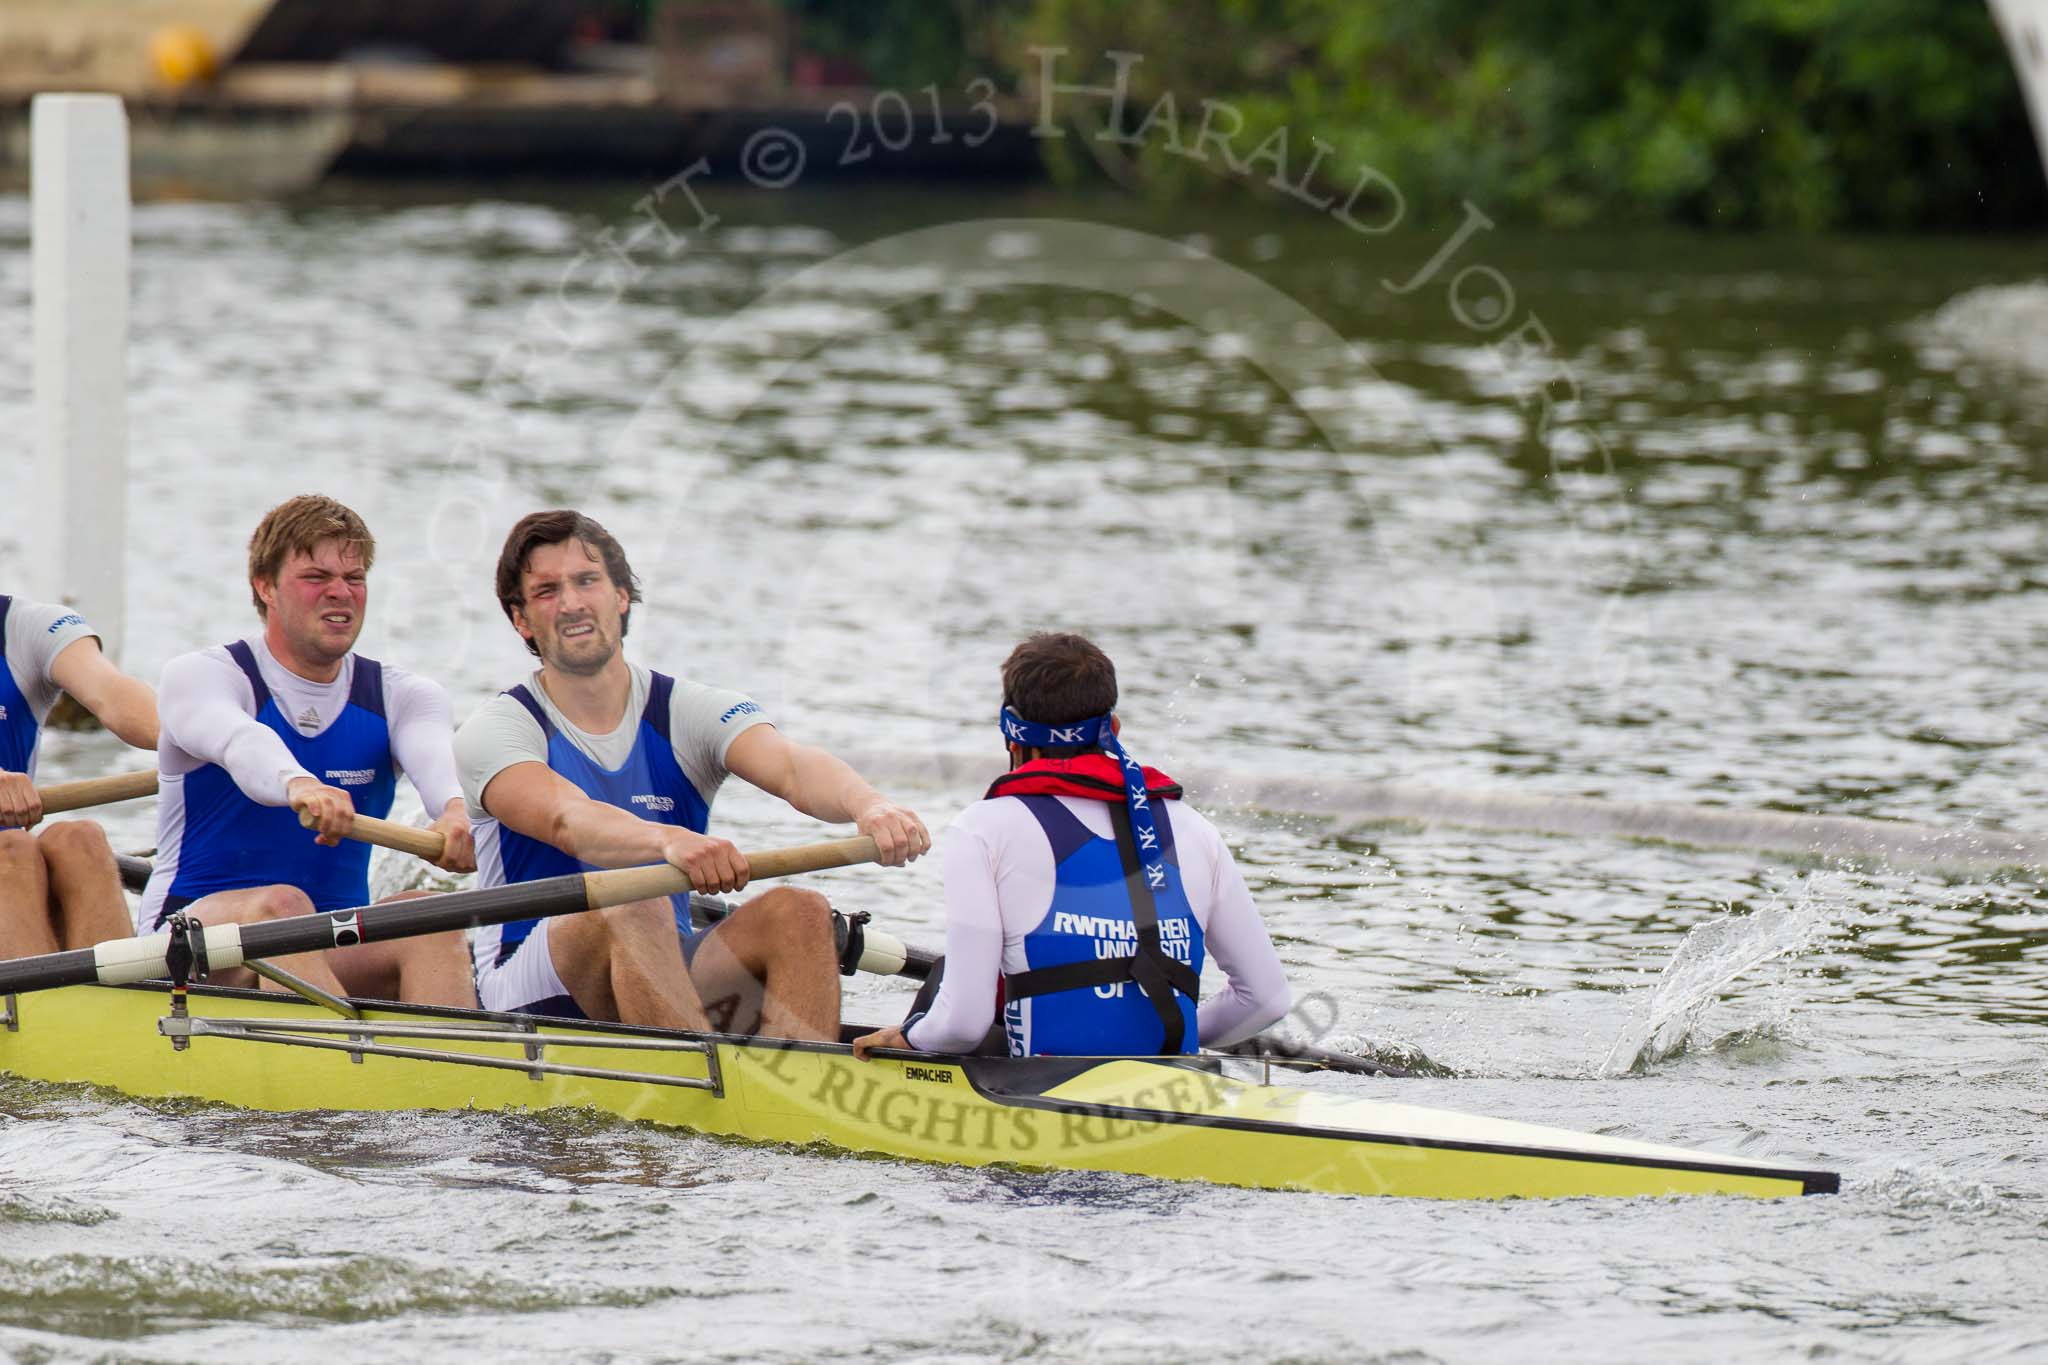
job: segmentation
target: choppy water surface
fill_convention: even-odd
[[[2048,828],[2039,699],[2048,643],[2044,253],[2038,244],[1482,237],[1432,284],[1398,296],[1437,238],[1359,239],[1274,207],[1160,213],[1034,198],[746,199],[623,288],[579,253],[628,216],[637,191],[573,202],[473,202],[454,192],[398,201],[138,211],[128,662],[150,676],[171,653],[246,629],[242,538],[265,506],[307,488],[351,500],[381,535],[367,650],[437,671],[465,711],[524,666],[488,592],[496,538],[533,505],[576,501],[619,532],[647,580],[631,646],[657,665],[751,689],[795,735],[889,754],[889,778],[939,826],[974,794],[934,778],[930,752],[988,751],[995,665],[1020,631],[1057,623],[1094,632],[1121,662],[1129,739],[1160,765],[1850,814],[2010,829]],[[1796,1355],[1925,1360],[2048,1355],[2048,1162],[2043,1159],[2048,906],[2028,875],[1975,879],[1663,845],[1322,821],[1221,807],[1300,989],[1329,998],[1340,1041],[1411,1044],[1457,1073],[1439,1080],[1319,1082],[1543,1122],[1841,1169],[1842,1196],[1768,1205],[1709,1200],[1443,1206],[1199,1189],[1096,1176],[963,1172],[726,1143],[578,1115],[267,1116],[0,1081],[0,1356],[155,1360],[845,1358],[1715,1359]],[[27,206],[0,200],[1,409],[28,450]],[[936,869],[826,877],[837,897],[934,942]],[[806,822],[738,793],[719,812],[744,844],[804,838]],[[107,737],[52,737],[48,776],[127,766]],[[1535,315],[1569,372],[1562,381],[1489,345]],[[0,581],[22,570],[27,507],[0,513]],[[859,980],[849,1013],[887,1018],[902,992]],[[112,816],[119,843],[151,841],[147,806]],[[1547,377],[1558,414],[1546,433],[1527,402]]]

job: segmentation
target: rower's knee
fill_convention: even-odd
[[[102,828],[94,822],[80,820],[59,822],[48,825],[40,832],[39,841],[44,857],[52,863],[77,864],[109,864],[114,860],[111,847]]]
[[[285,885],[274,885],[254,891],[234,918],[244,923],[290,918],[314,913],[315,907],[306,893],[296,887]]]
[[[771,919],[775,936],[783,942],[808,942],[820,936],[830,937],[833,933],[832,909],[829,901],[823,894],[807,889],[784,887],[764,894],[756,904],[759,913]]]
[[[0,877],[11,879],[24,875],[40,875],[43,865],[43,854],[35,835],[28,830],[10,829],[0,832]]]
[[[590,945],[608,953],[614,946],[643,944],[664,936],[673,938],[676,932],[673,905],[666,897],[605,907],[579,915],[562,924],[575,937],[587,936]]]
[[[0,832],[0,884],[40,908],[48,891],[48,872],[44,854],[34,834],[25,830],[11,829]]]

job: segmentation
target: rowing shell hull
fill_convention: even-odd
[[[582,1108],[703,1133],[948,1163],[1091,1170],[1251,1187],[1357,1194],[1481,1198],[1726,1194],[1769,1197],[1836,1191],[1836,1174],[1295,1087],[1238,1082],[1198,1065],[1150,1060],[854,1059],[843,1045],[795,1044],[395,1006],[366,1006],[360,1026],[290,995],[194,989],[190,999],[195,1034],[181,1051],[159,1031],[169,1006],[163,986],[80,986],[15,997],[0,1014],[0,1071],[42,1081],[94,1083],[140,1097],[195,1097],[263,1111]]]

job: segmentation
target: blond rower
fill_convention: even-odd
[[[344,839],[357,814],[381,817],[389,811],[401,770],[414,784],[446,843],[440,866],[455,872],[473,869],[473,846],[453,762],[450,702],[438,683],[354,652],[366,616],[374,540],[360,516],[331,498],[301,495],[269,511],[250,538],[248,582],[262,628],[246,639],[176,657],[165,666],[161,688],[163,732],[159,753],[159,853],[138,914],[138,930],[152,933],[169,914],[182,912],[205,923],[250,922],[363,905],[368,898],[368,845]],[[443,1006],[476,1004],[463,937],[447,933],[289,957],[278,964],[328,991]],[[220,984],[246,984],[254,978],[242,968],[212,976]]]

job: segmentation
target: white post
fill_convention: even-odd
[[[130,199],[127,119],[120,97],[97,94],[44,94],[33,98],[31,167],[34,343],[38,449],[34,500],[20,511],[29,520],[30,592],[76,606],[98,630],[108,654],[119,655],[125,624],[126,489],[127,485],[126,360],[130,270]]]
[[[2048,0],[1990,0],[1992,13],[2009,46],[2030,113],[2044,170],[2048,170]]]

